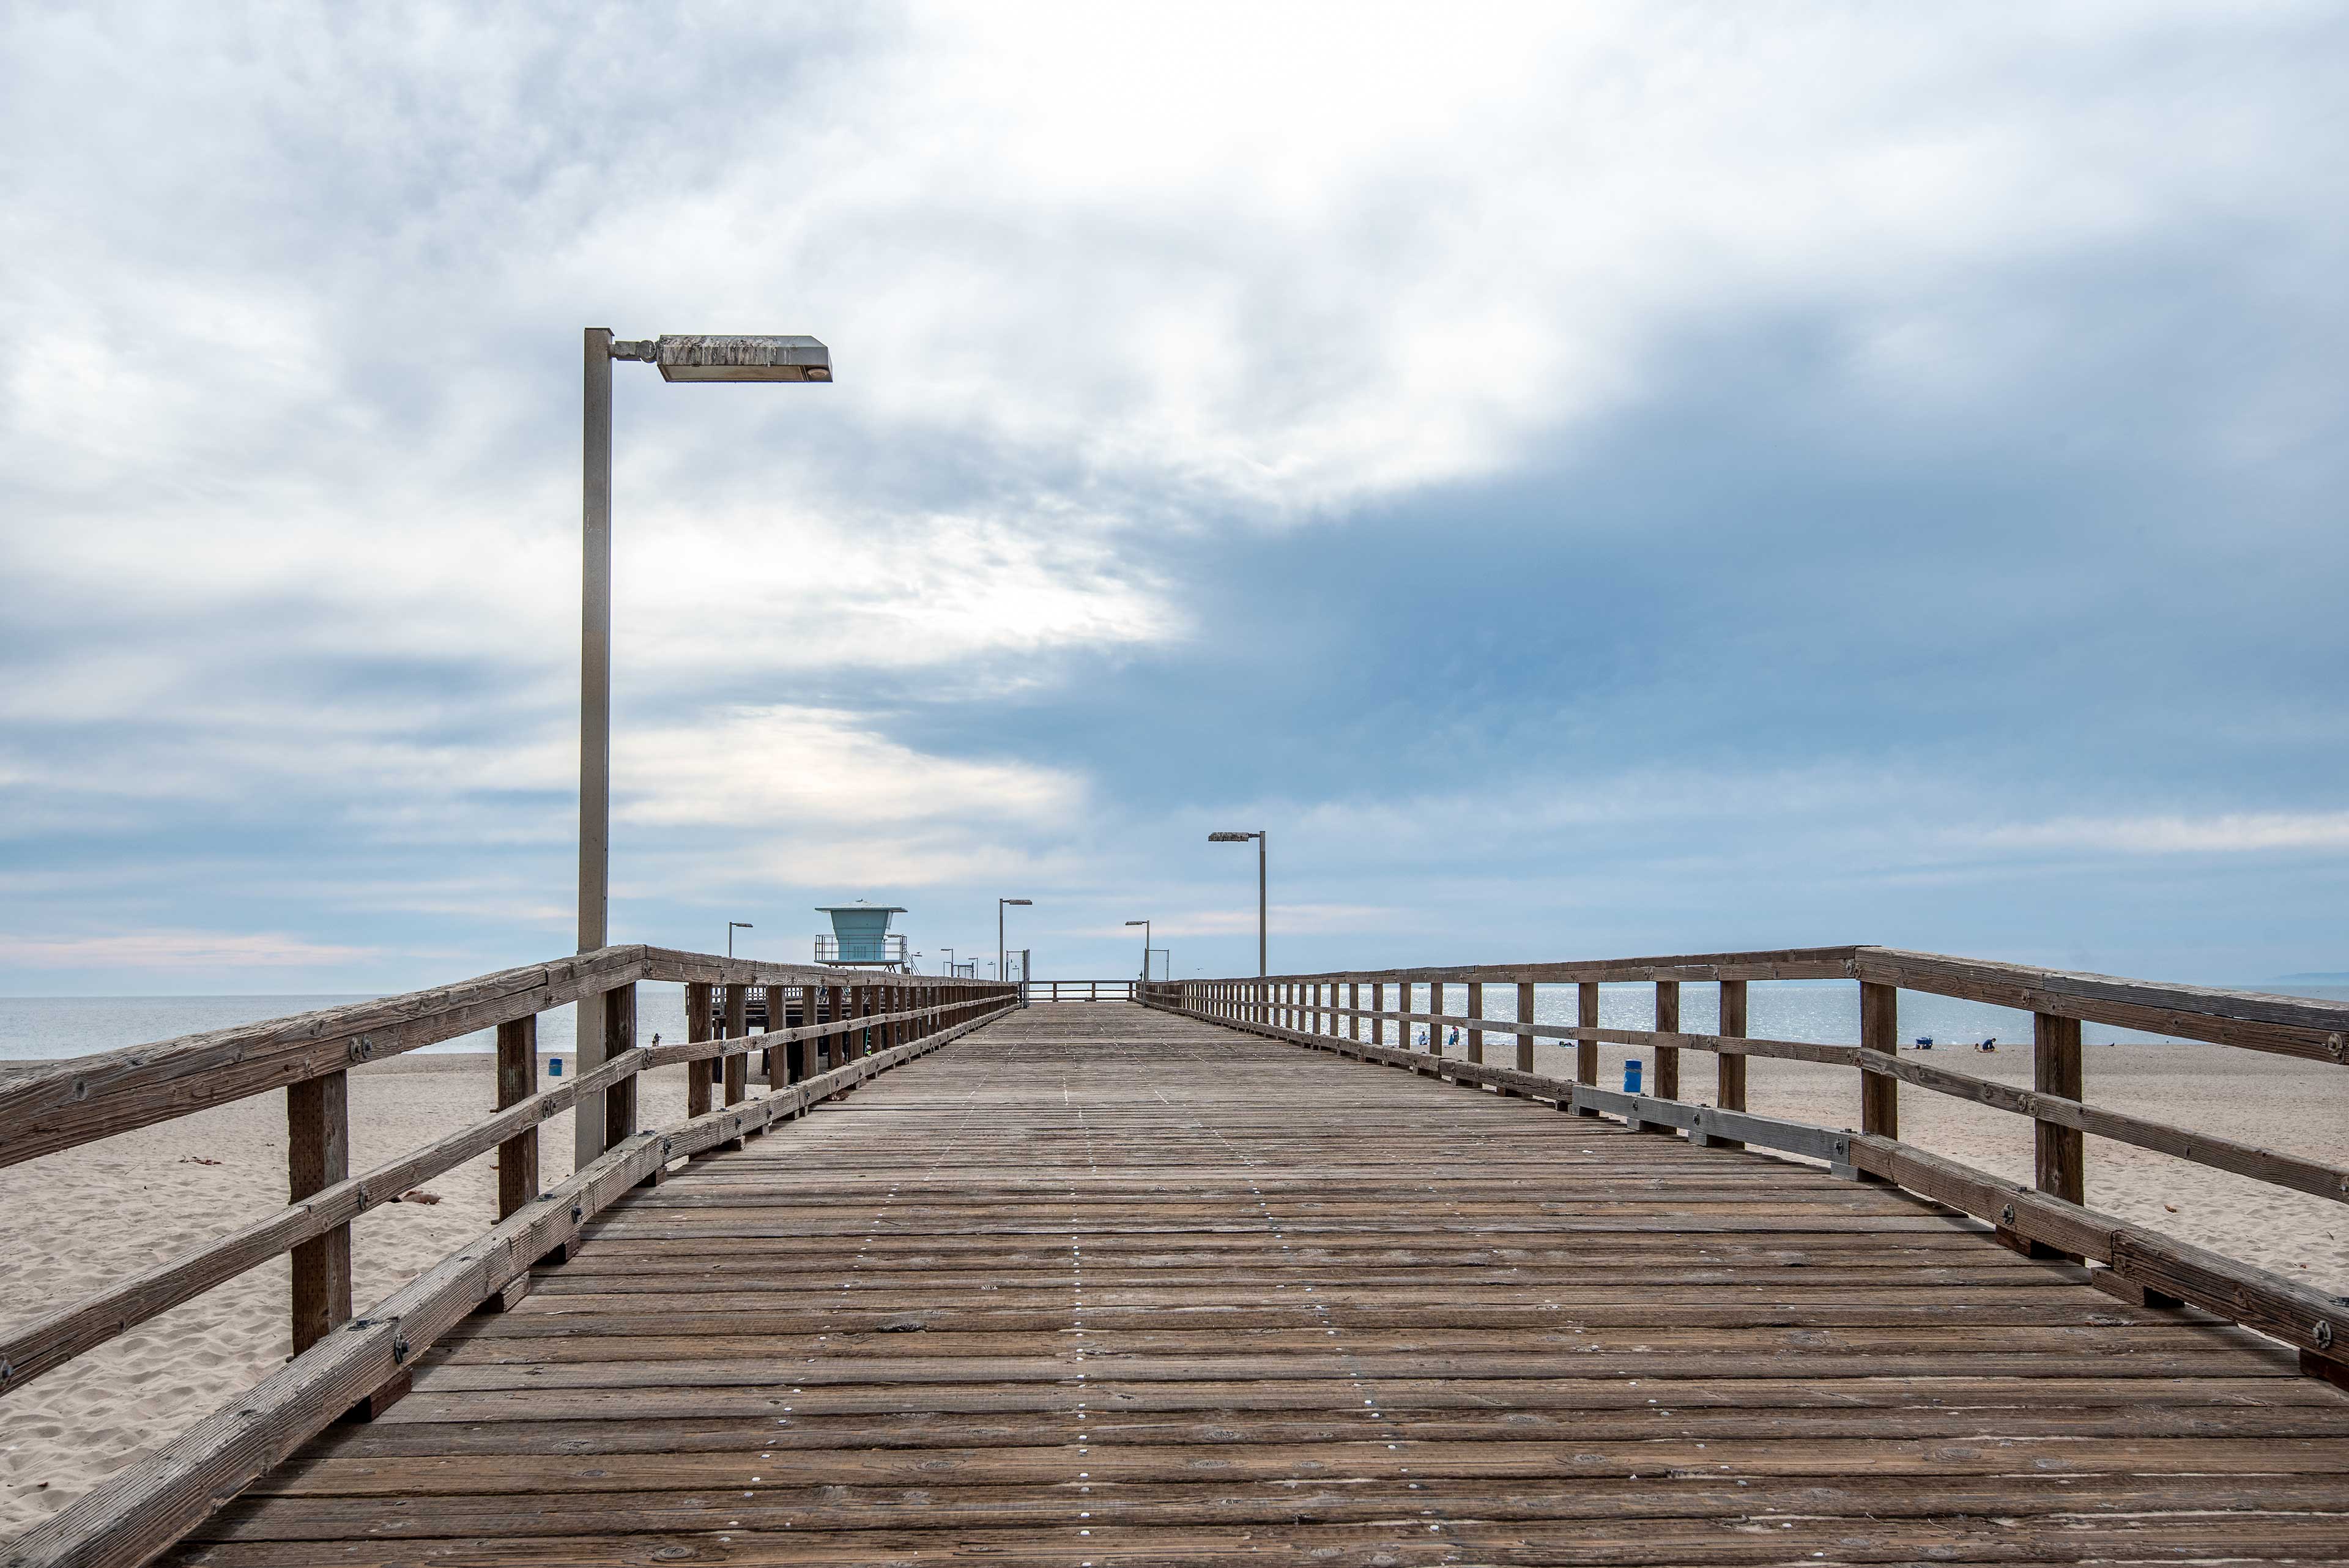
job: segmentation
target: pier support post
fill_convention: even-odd
[[[1466,1059],[1469,1063],[1480,1064],[1484,1062],[1484,1033],[1480,1025],[1484,1012],[1484,986],[1483,981],[1467,981],[1467,1013],[1471,1021],[1466,1033]]]

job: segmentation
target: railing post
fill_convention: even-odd
[[[1484,1062],[1483,1044],[1484,1034],[1480,1025],[1484,1012],[1484,986],[1481,981],[1467,981],[1467,1013],[1471,1021],[1467,1030],[1466,1054],[1469,1063],[1480,1064]]]
[[[2034,1014],[2033,1057],[2033,1087],[2040,1093],[2076,1101],[2083,1097],[2082,1027],[2079,1019],[2042,1012]],[[2034,1117],[2035,1168],[2036,1186],[2042,1191],[2073,1204],[2085,1203],[2085,1134],[2079,1129]]]
[[[1597,1086],[1599,1068],[1599,1044],[1595,1038],[1578,1038],[1576,1044],[1576,1083],[1587,1086]],[[1578,1029],[1594,1031],[1599,1027],[1599,990],[1597,981],[1577,982],[1577,1021]],[[1578,1107],[1578,1114],[1594,1116],[1599,1114],[1594,1108]]]
[[[1717,1054],[1717,1103],[1721,1109],[1743,1112],[1746,1107],[1746,1056],[1723,1053]],[[1719,1035],[1725,1039],[1743,1039],[1747,1033],[1747,981],[1739,980],[1719,982]],[[1714,1147],[1744,1147],[1743,1139],[1710,1138]]]
[[[535,1014],[499,1024],[496,1034],[497,1067],[497,1106],[502,1111],[536,1093],[537,1085]],[[500,1143],[496,1161],[499,1179],[499,1214],[501,1220],[509,1218],[539,1194],[539,1153],[537,1127],[533,1126]]]
[[[688,1044],[705,1043],[712,1038],[713,986],[706,981],[686,983],[687,1040]],[[712,1062],[706,1058],[688,1062],[687,1115],[693,1118],[708,1114],[711,1107]]]
[[[771,1034],[778,1034],[788,1028],[788,988],[781,983],[765,986],[766,1031]],[[765,1047],[766,1069],[766,1086],[771,1094],[790,1082],[789,1045],[777,1042]]]
[[[296,1203],[348,1176],[347,1073],[336,1071],[290,1085],[285,1091],[289,1141],[288,1169],[290,1199]],[[291,1336],[294,1353],[300,1354],[350,1319],[352,1307],[350,1229],[347,1223],[291,1249]]]
[[[605,1059],[634,1048],[636,1040],[636,986],[631,982],[605,992],[602,999],[605,1022]],[[611,1086],[605,1095],[605,1147],[608,1149],[634,1135],[637,1129],[637,1075],[631,1073]]]
[[[1861,1005],[1860,1046],[1898,1056],[1898,988],[1893,984],[1862,981],[1859,986]],[[1898,1080],[1888,1075],[1863,1072],[1861,1083],[1862,1131],[1895,1140],[1899,1137]]]
[[[1350,1041],[1359,1041],[1361,1037],[1361,984],[1357,981],[1349,981],[1348,986],[1348,1028],[1347,1036]]]
[[[725,1025],[726,1036],[730,1044],[741,1042],[748,1034],[747,1013],[748,986],[732,982],[726,989]],[[722,1060],[723,1103],[730,1106],[741,1102],[747,1096],[747,1056],[730,1052]]]
[[[1679,1048],[1657,1044],[1654,1049],[1655,1060],[1654,1080],[1648,1092],[1654,1097],[1675,1100],[1680,1098]],[[1655,1029],[1661,1033],[1678,1033],[1680,1029],[1680,983],[1676,981],[1655,981]]]
[[[1535,1067],[1534,1050],[1535,1037],[1525,1026],[1534,1022],[1536,998],[1534,982],[1521,981],[1516,984],[1516,1018],[1521,1026],[1516,1039],[1516,1067],[1519,1072],[1532,1073]]]
[[[1439,1058],[1443,1057],[1444,1047],[1443,1024],[1441,1021],[1444,1013],[1443,999],[1444,984],[1439,981],[1430,981],[1429,986],[1430,1044],[1431,1054]]]

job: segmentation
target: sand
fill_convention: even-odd
[[[273,1211],[284,1202],[285,1139],[281,1096],[268,1095],[0,1171],[0,1206],[12,1244],[0,1256],[0,1323],[18,1324],[174,1251]],[[0,1399],[0,1534],[21,1530],[223,1404],[286,1358],[286,1262],[281,1258],[169,1313]],[[2349,1072],[2214,1046],[2088,1046],[2085,1058],[2090,1102],[2339,1164],[2349,1164]],[[2091,1138],[2086,1161],[2089,1205],[2331,1290],[2349,1293],[2349,1214],[2343,1206]],[[363,1068],[352,1079],[353,1169],[364,1169],[478,1119],[495,1101],[488,1056],[411,1056]],[[495,1221],[494,1157],[486,1156],[425,1184],[442,1202],[383,1206],[355,1226],[355,1298],[364,1309]],[[1900,1091],[1903,1134],[1924,1147],[2022,1182],[2032,1177],[2031,1127],[2020,1118],[1907,1086]],[[1760,1059],[1749,1065],[1750,1110],[1840,1128],[1857,1122],[1857,1087],[1848,1070]],[[1990,1054],[1937,1049],[1934,1063],[2018,1084],[2031,1076],[2027,1046]],[[640,1103],[645,1126],[682,1118],[686,1074],[681,1066],[648,1075]],[[551,1183],[570,1172],[569,1118],[559,1117],[543,1141],[542,1177]],[[1683,1097],[1710,1103],[1715,1091],[1712,1057],[1692,1051],[1682,1056]],[[1537,1071],[1571,1076],[1571,1050],[1537,1045]],[[1606,1047],[1601,1083],[1619,1087],[1624,1049]],[[1509,1060],[1511,1040],[1493,1040],[1492,1059]]]

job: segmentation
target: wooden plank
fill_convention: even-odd
[[[1860,989],[1860,1044],[1863,1051],[1871,1051],[1898,1059],[1898,988],[1882,982],[1862,982]],[[1882,1075],[1864,1074],[1861,1079],[1861,1120],[1863,1132],[1889,1138],[1899,1137],[1898,1080]]]
[[[1854,949],[1852,971],[1860,979],[2014,1008],[2339,1064],[2349,1059],[2349,1003],[2146,981],[1881,948]]]
[[[1679,1053],[1676,1047],[1659,1044],[1655,1049],[1655,1069],[1651,1093],[1657,1098],[1674,1100],[1680,1098]],[[1655,981],[1655,1026],[1660,1038],[1680,1033],[1680,982],[1675,980]]]
[[[349,1142],[347,1072],[334,1072],[287,1086],[289,1198],[295,1205],[347,1179]],[[351,1317],[350,1228],[344,1222],[293,1247],[291,1263],[291,1336],[296,1355],[327,1335]]]
[[[1519,981],[1516,986],[1516,1012],[1520,1027],[1516,1035],[1516,1052],[1514,1064],[1518,1071],[1531,1074],[1535,1066],[1534,1054],[1535,1037],[1528,1027],[1535,1018],[1536,1005],[1536,991],[1533,981]]]
[[[537,1020],[534,1015],[499,1025],[497,1033],[497,1101],[500,1110],[510,1110],[538,1093]],[[533,1123],[498,1144],[499,1219],[509,1218],[538,1195],[540,1181],[538,1128]]]
[[[1595,1034],[1576,1034],[1574,1041],[1574,1082],[1596,1088],[1599,1080],[1599,1047]],[[1595,981],[1582,981],[1574,986],[1574,1024],[1580,1030],[1597,1030],[1599,1025],[1599,988]]]
[[[608,990],[602,998],[605,1060],[633,1057],[637,1039],[635,983],[631,982]],[[617,1077],[603,1094],[604,1128],[603,1147],[611,1147],[634,1136],[638,1127],[636,1075],[632,1072]]]
[[[1747,1070],[1745,1054],[1725,1051],[1716,1057],[1717,1101],[1723,1111],[1743,1112],[1747,1104]],[[1724,1041],[1741,1038],[1748,1033],[1748,982],[1731,979],[1719,982],[1719,1034]],[[1742,1147],[1738,1140],[1700,1136],[1726,1147]]]
[[[715,1032],[713,987],[707,981],[689,981],[685,985],[687,1020],[686,1043],[693,1045],[709,1042]],[[687,1113],[689,1117],[707,1114],[712,1106],[713,1065],[712,1058],[697,1057],[688,1061],[688,1086]]]
[[[740,984],[727,986],[725,999],[725,1034],[730,1041],[740,1042],[748,1035],[747,1013],[748,986]],[[740,1104],[747,1095],[747,1060],[743,1055],[730,1054],[723,1060],[723,1099],[726,1106]]]
[[[439,988],[27,1067],[0,1075],[0,1167],[452,1038],[546,1010],[641,975],[647,966],[642,947],[618,947],[478,978]]]
[[[1466,1058],[1470,1063],[1482,1064],[1484,1060],[1484,1033],[1481,1024],[1484,1014],[1484,981],[1472,981],[1467,983],[1467,1014],[1470,1020],[1466,1036]]]
[[[2077,1102],[2083,1098],[2081,1021],[2043,1012],[2034,1016],[2033,1090]],[[2085,1202],[2085,1138],[2078,1129],[2040,1119],[2034,1122],[2035,1178],[2038,1189],[2075,1204]]]

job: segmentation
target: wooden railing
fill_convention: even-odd
[[[1145,983],[1142,1002],[1265,1035],[1553,1103],[1561,1110],[1620,1117],[1637,1128],[1685,1133],[1697,1145],[1765,1146],[1824,1159],[1851,1179],[1889,1180],[1990,1222],[2002,1241],[2031,1255],[2069,1258],[2090,1265],[2092,1283],[2139,1304],[2201,1306],[2297,1347],[2303,1369],[2349,1387],[2349,1300],[2084,1207],[2086,1134],[2340,1202],[2349,1202],[2349,1168],[2100,1108],[2083,1101],[2081,1026],[2084,1021],[2338,1065],[2349,1055],[2349,1003],[2138,981],[1868,946],[1557,963],[1453,967]],[[2027,1090],[1898,1055],[1898,993],[1905,989],[2033,1012],[2033,1087]],[[2024,1188],[1901,1141],[1898,1091],[1903,1083],[2033,1119],[2035,1183]],[[1854,1133],[1748,1114],[1746,1063],[1753,1056],[1822,1063],[1856,1069],[1860,1127]],[[1839,980],[1857,981],[1857,1044],[1749,1037],[1747,989],[1754,981]],[[1644,1094],[1611,1092],[1598,1085],[1601,1043],[1652,1049],[1654,1072]],[[1600,1027],[1600,984],[1652,983],[1656,1026],[1646,1030]],[[1680,1053],[1687,1049],[1718,1056],[1717,1106],[1681,1099]],[[1719,1032],[1690,1033],[1680,1029],[1681,986],[1693,981],[1719,986]],[[1534,1074],[1536,1040],[1575,1043],[1572,1082]],[[1537,1021],[1537,987],[1576,986],[1575,1024]],[[1515,988],[1512,1017],[1488,1018],[1484,997],[1492,985]],[[1485,1063],[1489,1036],[1514,1042],[1512,1066]],[[1464,1032],[1464,1060],[1442,1055],[1448,1026]],[[1428,1025],[1431,1050],[1412,1049],[1412,1025]],[[1461,987],[1464,1012],[1447,1012],[1445,995]],[[1412,987],[1428,988],[1426,1011],[1413,1008]]]
[[[1092,980],[1036,981],[1029,982],[1026,998],[1032,1002],[1067,1001],[1116,1001],[1133,1000],[1137,981],[1128,980]]]
[[[138,1563],[347,1411],[370,1412],[403,1392],[412,1357],[473,1310],[512,1303],[535,1262],[567,1252],[594,1216],[631,1187],[660,1181],[675,1161],[741,1140],[978,1026],[1017,1004],[1016,985],[895,973],[858,981],[835,971],[625,945],[400,996],[29,1067],[0,1078],[0,1168],[266,1092],[285,1090],[289,1127],[289,1205],[228,1235],[199,1244],[10,1333],[0,1344],[0,1395],[279,1254],[291,1251],[294,1359],[153,1458],[133,1465],[10,1544],[9,1563]],[[458,1132],[361,1175],[348,1175],[348,1072],[353,1066],[487,1029],[496,1030],[496,1111]],[[373,1207],[492,1148],[498,1152],[500,1223],[358,1317],[351,1310],[351,1221]],[[537,1016],[572,1003],[604,1024],[582,1040],[635,1041],[637,981],[681,981],[687,990],[683,1042],[618,1049],[543,1091],[537,1086]],[[638,1129],[636,1086],[644,1070],[687,1064],[687,1120],[665,1130]],[[538,1186],[539,1128],[564,1110],[574,1112],[579,1168],[551,1189]],[[802,1016],[800,1026],[749,1033],[746,1002],[761,986],[769,1020]],[[752,1055],[764,1055],[767,1094],[748,1098]]]

